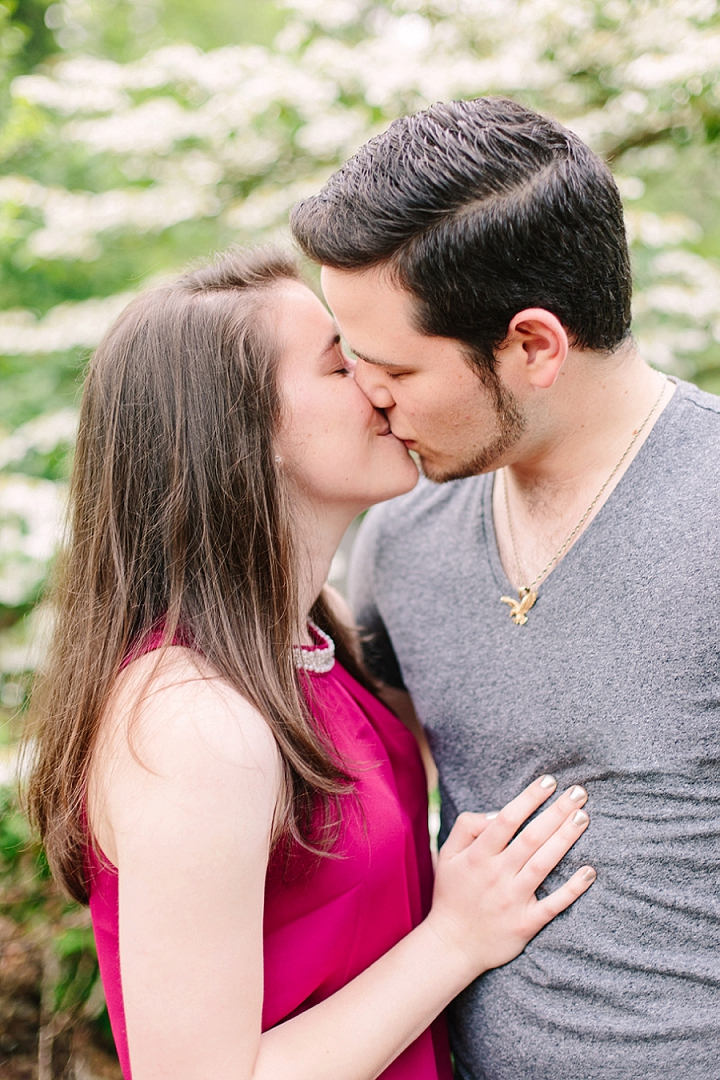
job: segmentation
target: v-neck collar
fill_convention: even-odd
[[[627,487],[626,480],[643,468],[655,445],[667,426],[673,419],[679,404],[687,395],[687,387],[684,382],[668,376],[676,387],[672,397],[654,424],[649,434],[618,483],[588,526],[554,567],[538,588],[545,593],[559,575],[566,563],[581,545],[587,546],[595,533],[597,523],[612,513]],[[500,557],[494,520],[493,507],[494,486],[498,475],[496,471],[488,477],[483,491],[483,522],[486,551],[493,576],[501,593],[517,594],[517,589],[508,578]]]

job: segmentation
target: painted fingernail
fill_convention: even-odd
[[[581,810],[579,810],[572,816],[572,822],[578,826],[586,823],[589,819],[588,814]]]
[[[486,820],[491,820],[498,817],[499,813],[500,812],[494,811],[485,814]]]
[[[540,778],[539,784],[542,789],[549,789],[557,785],[557,780],[552,775],[546,774]]]
[[[571,790],[569,794],[570,800],[574,802],[578,802],[587,797],[587,793],[583,787],[576,785]]]
[[[596,871],[591,867],[587,867],[584,872],[582,876],[582,880],[586,882],[591,882],[595,880],[597,876]]]

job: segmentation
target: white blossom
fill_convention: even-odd
[[[0,469],[5,469],[8,465],[22,463],[31,451],[41,454],[49,454],[60,445],[73,443],[76,435],[78,415],[76,409],[66,408],[54,412],[42,414],[17,428],[8,436],[0,440]]]
[[[293,184],[277,188],[260,186],[245,199],[229,206],[225,214],[225,222],[232,227],[247,233],[262,232],[273,228],[286,221],[290,209],[297,202],[317,192],[327,178],[327,172],[314,173],[311,177]]]
[[[640,302],[644,310],[657,312],[667,316],[684,316],[688,325],[697,327],[695,341],[705,343],[698,346],[696,352],[708,345],[706,328],[714,333],[716,327],[720,327],[720,266],[692,252],[684,250],[666,251],[654,259],[653,268],[657,281],[642,292]],[[686,335],[691,332],[686,329],[681,332]]]
[[[38,320],[31,312],[22,309],[0,312],[0,354],[9,356],[16,355],[33,355],[66,351],[75,347],[94,348],[134,294],[124,293],[104,298],[91,299],[76,303],[64,303],[50,310],[44,318]]]
[[[650,211],[630,210],[626,212],[627,231],[631,243],[639,242],[651,248],[674,246],[686,241],[697,243],[702,237],[702,228],[696,221],[684,215],[678,214],[659,215]]]
[[[7,787],[15,783],[17,774],[17,751],[15,746],[0,747],[0,787]]]
[[[13,83],[13,94],[17,97],[67,115],[91,113],[100,113],[122,108],[128,101],[127,96],[118,89],[107,76],[111,73],[112,65],[107,61],[93,61],[95,78],[70,81],[38,74],[17,77]],[[65,73],[71,65],[65,65]]]
[[[48,561],[52,556],[60,538],[60,526],[64,505],[64,487],[49,480],[36,479],[18,474],[0,474],[0,604],[12,607],[23,603],[39,586],[45,577]]]

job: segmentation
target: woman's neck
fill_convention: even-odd
[[[299,517],[297,529],[297,547],[300,625],[303,632],[300,644],[313,644],[307,629],[309,614],[327,580],[332,560],[346,530],[357,515],[356,510],[343,507],[336,508],[305,508]]]

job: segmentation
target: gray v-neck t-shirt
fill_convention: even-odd
[[[681,381],[643,446],[597,516],[542,586],[526,626],[514,625],[499,597],[513,592],[499,558],[492,516],[492,474],[436,486],[423,479],[412,493],[371,510],[361,529],[352,560],[349,596],[359,622],[369,632],[368,661],[380,678],[410,690],[439,767],[444,837],[459,812],[497,809],[544,771],[556,775],[562,788],[577,781],[589,790],[590,828],[546,882],[553,889],[584,863],[595,865],[599,878],[588,893],[541,932],[515,961],[476,980],[453,1005],[449,1014],[457,1074],[463,1080],[627,1080],[660,1077],[718,1080],[720,1067],[720,399]]]

